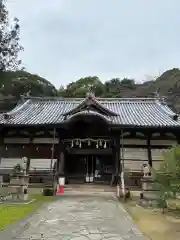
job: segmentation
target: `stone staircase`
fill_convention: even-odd
[[[94,193],[112,192],[116,192],[116,187],[107,185],[89,184],[68,184],[67,186],[66,184],[64,188],[65,192],[75,192],[73,191],[80,192],[87,192],[91,193],[96,192]]]

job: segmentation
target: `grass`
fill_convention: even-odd
[[[142,232],[146,234],[150,239],[155,240],[167,240],[180,239],[180,220],[179,216],[178,216],[171,212],[171,207],[169,212],[165,214],[162,214],[161,211],[156,210],[158,209],[146,209],[142,207],[137,206],[135,202],[136,201],[131,201],[123,205],[131,215],[134,221]],[[180,200],[176,200],[176,203],[172,203],[171,201],[170,206],[180,206]]]
[[[1,231],[7,226],[13,223],[14,222],[19,220],[31,213],[31,212],[35,210],[43,204],[44,202],[53,200],[55,198],[53,197],[47,197],[37,194],[39,195],[33,195],[32,197],[36,199],[34,202],[28,204],[20,205],[21,204],[17,205],[3,204],[0,205],[0,231]]]

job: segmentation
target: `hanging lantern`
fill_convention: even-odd
[[[7,145],[5,148],[6,152],[8,149]]]
[[[74,147],[74,143],[72,139],[71,146],[72,149]]]
[[[105,140],[104,147],[105,149],[107,146],[107,144]]]
[[[90,140],[88,140],[88,146],[92,145],[91,144]]]
[[[97,149],[99,147],[98,142],[97,140],[96,147]]]
[[[102,140],[99,141],[99,146],[102,146]]]
[[[80,140],[79,147],[80,149],[82,145]]]
[[[77,139],[76,141],[76,145],[79,145],[79,141]]]
[[[37,146],[36,151],[38,151],[39,150]]]

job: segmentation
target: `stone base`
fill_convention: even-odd
[[[13,185],[24,185],[28,186],[29,179],[29,175],[28,175],[24,173],[13,173],[12,175],[11,173],[10,180],[10,184]]]
[[[142,199],[140,199],[139,205],[146,207],[157,207],[158,203],[157,200]]]
[[[149,190],[147,191],[143,190],[142,192],[143,196],[143,199],[149,200],[153,200],[151,201],[156,200],[159,198],[158,193],[158,191]]]
[[[10,192],[12,197],[11,196],[11,201],[28,201],[28,186],[29,176],[23,172],[19,172],[21,173],[15,173],[11,174],[10,182],[8,186]]]
[[[143,205],[145,204],[146,205],[155,205],[153,204],[157,203],[158,198],[159,200],[158,191],[154,189],[153,190],[153,185],[155,182],[152,178],[151,176],[144,176],[141,181],[142,181],[142,187],[141,200],[140,200]]]
[[[20,201],[18,200],[24,201],[28,201],[29,197],[29,195],[27,194],[12,194],[11,200],[14,201]]]

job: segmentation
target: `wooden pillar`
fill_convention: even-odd
[[[120,135],[118,136],[117,134],[115,137],[114,143],[115,141],[114,148],[115,148],[114,151],[115,162],[116,170],[116,177],[118,177],[122,169],[121,168],[120,150]]]
[[[2,132],[0,135],[0,162],[1,164],[1,160],[3,156],[4,152],[4,135]]]
[[[60,154],[59,163],[59,167],[58,171],[60,175],[63,175],[64,173],[64,159],[65,161],[64,151],[61,151]]]
[[[152,165],[152,160],[151,147],[150,140],[150,136],[148,136],[147,143],[147,149],[148,159],[148,163],[152,168],[153,163]]]
[[[116,154],[116,143],[114,138],[113,142],[112,153],[113,163],[114,161],[115,172],[117,172],[117,167]]]
[[[179,135],[180,137],[180,132],[178,130],[178,133],[174,134],[176,137],[177,144],[180,145],[180,139]]]
[[[60,151],[59,152],[59,156],[57,165],[57,169],[58,175],[64,175],[65,158],[64,149],[65,151],[64,146],[64,145],[61,140],[60,138],[59,143],[59,147]]]
[[[32,149],[33,143],[33,138],[31,135],[30,140],[28,146],[27,156],[24,157],[27,157],[27,163],[26,168],[26,172],[28,172],[30,167],[30,162]]]
[[[121,163],[120,148],[120,137],[119,135],[116,139],[116,150],[117,148],[116,155],[118,170],[118,174],[121,173],[122,167],[121,168]]]

